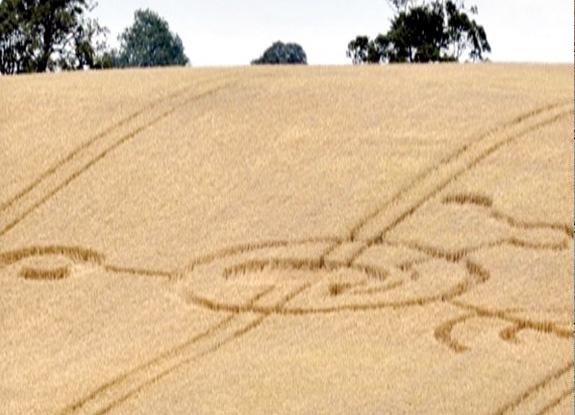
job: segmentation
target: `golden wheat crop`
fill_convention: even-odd
[[[212,413],[441,414],[564,414],[573,410],[573,197],[573,67],[565,65],[417,65],[412,66],[131,70],[0,77],[0,414],[49,414]]]

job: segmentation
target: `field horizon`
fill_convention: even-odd
[[[473,414],[561,414],[573,411],[574,346],[573,181],[574,70],[572,64],[491,64],[477,65],[442,65],[178,68],[46,74],[0,78],[0,349],[0,414],[244,413]]]

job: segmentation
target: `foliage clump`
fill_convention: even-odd
[[[189,61],[184,52],[183,43],[179,35],[171,32],[167,21],[162,18],[154,11],[148,9],[144,10],[140,9],[135,12],[133,25],[127,28],[118,38],[121,42],[119,51],[113,50],[106,54],[105,61],[105,66],[114,67],[141,67],[164,66],[185,66]]]
[[[103,42],[99,41],[105,34],[107,29],[101,27],[96,19],[87,16],[97,5],[90,0],[1,0],[0,5],[0,74],[14,74],[36,72],[44,72],[50,70],[72,70],[87,67],[95,67],[99,65],[98,52],[104,48]]]
[[[260,58],[256,59],[251,62],[252,65],[267,64],[307,64],[307,57],[305,52],[299,44],[293,43],[289,43],[285,44],[280,41],[277,41],[270,46],[263,54]]]
[[[397,12],[391,23],[389,31],[385,34],[379,34],[375,39],[371,40],[366,36],[358,36],[348,44],[347,55],[355,64],[368,63],[402,63],[451,62],[458,61],[467,51],[470,61],[484,60],[484,53],[492,51],[484,28],[468,15],[463,3],[457,4],[451,0],[441,2],[437,0],[432,2],[414,6],[407,0],[393,0],[391,4],[396,8]],[[469,14],[477,14],[477,7],[470,7]]]

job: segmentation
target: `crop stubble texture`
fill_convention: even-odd
[[[222,412],[437,413],[550,413],[572,405],[573,375],[573,253],[572,200],[573,154],[570,136],[573,123],[572,67],[496,66],[176,70],[35,77],[0,82],[12,95],[0,116],[8,118],[12,107],[24,106],[32,84],[74,122],[68,127],[60,115],[37,114],[38,119],[55,118],[37,139],[35,121],[14,120],[2,126],[7,151],[5,185],[0,196],[0,274],[3,329],[0,394],[9,413],[93,414],[147,412],[212,413],[217,406]],[[85,87],[94,101],[63,87],[69,83]],[[79,108],[64,105],[67,96],[81,96]],[[50,143],[41,163],[33,163],[44,143]],[[32,397],[27,391],[33,380],[38,390]],[[115,105],[121,110],[109,117],[106,111]],[[123,93],[109,95],[114,86]]]

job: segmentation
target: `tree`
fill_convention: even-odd
[[[347,57],[351,59],[355,65],[365,62],[368,63],[379,63],[381,60],[381,53],[376,42],[372,41],[371,42],[367,36],[358,36],[347,45]]]
[[[445,18],[442,6],[438,1],[430,5],[418,6],[414,7],[407,12],[400,12],[394,20],[388,33],[383,36],[385,47],[382,51],[382,59],[392,62],[420,62],[441,61],[441,49],[446,46],[446,39],[444,29]]]
[[[28,72],[43,72],[56,69],[71,70],[94,65],[98,50],[103,46],[95,41],[106,33],[106,29],[100,26],[97,20],[88,18],[87,14],[97,6],[90,0],[1,0],[0,5],[0,74],[12,74]]]
[[[409,8],[417,6],[418,4],[417,0],[387,0],[387,3],[397,12],[402,12],[400,11],[406,12],[410,9]]]
[[[397,13],[392,21],[389,31],[384,35],[380,34],[375,40],[370,40],[365,36],[359,36],[348,44],[347,56],[351,58],[354,64],[362,63],[433,62],[458,61],[465,51],[469,51],[469,59],[474,60],[483,60],[484,53],[491,50],[484,28],[471,19],[465,11],[463,3],[458,4],[450,0],[443,2],[437,0],[427,4],[423,3],[419,6],[415,1],[403,0],[388,0],[396,8]],[[470,12],[477,15],[477,7],[471,7]]]
[[[184,52],[183,42],[179,36],[170,31],[168,23],[156,13],[148,9],[144,10],[135,11],[133,25],[125,30],[118,38],[121,44],[119,51],[109,51],[104,58],[104,65],[124,67],[143,67],[177,65],[186,65],[189,61]]]
[[[375,64],[376,63],[380,63],[382,58],[382,34],[374,41],[370,41],[367,36],[358,36],[348,44],[348,49],[346,53],[347,57],[352,59],[354,64],[367,63]]]
[[[451,48],[451,56],[458,60],[466,48],[470,48],[470,58],[473,60],[483,60],[483,53],[492,51],[487,40],[485,31],[483,27],[477,24],[475,20],[470,19],[467,14],[459,10],[456,4],[451,1],[446,2],[447,24],[447,28],[448,42]],[[469,11],[473,14],[478,14],[477,7],[473,6]]]
[[[277,41],[270,46],[263,54],[260,58],[256,59],[251,62],[252,65],[265,64],[307,64],[307,57],[303,49],[299,44],[293,43],[289,43],[285,44],[279,41]]]

